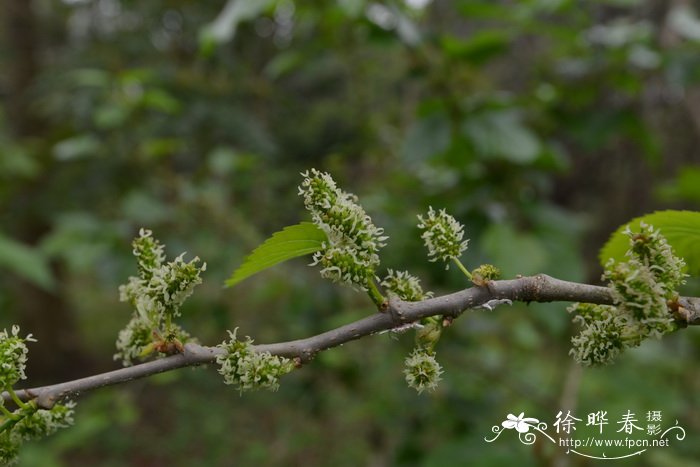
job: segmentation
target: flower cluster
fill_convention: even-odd
[[[630,321],[642,339],[650,336],[659,337],[675,329],[672,316],[669,312],[668,302],[677,299],[677,288],[685,282],[685,275],[683,271],[685,264],[682,258],[676,257],[666,239],[651,226],[642,223],[640,233],[632,232],[629,227],[624,232],[630,239],[630,248],[627,253],[628,261],[616,262],[611,259],[606,265],[603,278],[608,280],[614,300],[621,312],[630,315]]]
[[[489,264],[482,264],[471,272],[472,280],[473,283],[478,286],[483,286],[487,285],[489,281],[496,280],[500,278],[501,273],[499,269],[493,265]]]
[[[73,425],[73,419],[75,404],[73,401],[69,401],[64,404],[56,404],[50,409],[37,409],[30,405],[21,411],[25,412],[22,417],[14,426],[10,433],[24,441],[45,437],[50,435],[62,428],[66,428]]]
[[[162,244],[153,238],[150,230],[141,229],[137,238],[133,241],[134,253],[138,261],[139,277],[129,277],[129,282],[119,287],[120,300],[130,302],[135,307],[138,314],[145,318],[150,318],[168,315],[172,317],[180,316],[179,309],[184,302],[192,293],[195,286],[201,283],[200,273],[206,270],[206,263],[198,266],[199,258],[197,257],[188,262],[184,262],[184,252],[173,261],[166,263]]]
[[[386,289],[390,293],[405,301],[420,301],[433,297],[433,292],[424,292],[420,284],[420,280],[406,271],[395,271],[389,268],[387,274],[380,285]]]
[[[272,355],[268,352],[256,352],[252,347],[252,341],[249,336],[243,341],[236,339],[237,328],[234,332],[229,331],[230,341],[221,343],[218,347],[226,351],[224,355],[218,355],[216,361],[220,366],[219,373],[223,375],[225,384],[233,384],[241,393],[246,390],[265,389],[276,391],[279,387],[279,378],[293,370],[294,366],[292,360],[282,357]]]
[[[571,353],[577,362],[587,365],[608,364],[625,349],[639,345],[645,339],[651,337],[658,338],[676,328],[668,303],[678,298],[676,290],[684,281],[684,261],[674,255],[670,246],[663,236],[651,226],[641,223],[641,232],[636,233],[627,228],[623,233],[629,237],[630,245],[626,261],[618,262],[612,259],[606,265],[602,279],[607,280],[616,307],[577,304],[569,309],[578,313],[574,320],[583,326],[581,333],[573,338]]]
[[[132,242],[133,254],[137,260],[139,275],[145,279],[150,279],[154,271],[160,268],[165,261],[164,245],[161,244],[159,240],[154,238],[151,231],[142,228],[139,232],[139,236]]]
[[[383,235],[383,229],[376,227],[369,216],[357,202],[356,197],[339,189],[329,174],[313,169],[301,174],[305,177],[299,188],[299,193],[303,198],[306,209],[310,212],[314,223],[325,232],[328,240],[320,251],[314,253],[312,265],[321,264],[321,276],[336,282],[356,286],[363,290],[367,290],[375,276],[374,272],[380,263],[378,253],[379,249],[384,246],[387,237]]]
[[[625,349],[633,344],[634,336],[629,333],[629,320],[628,316],[618,313],[615,307],[604,305],[577,303],[568,308],[569,312],[576,313],[573,321],[583,326],[581,332],[572,338],[572,348],[570,352],[576,362],[585,366],[592,366],[610,363]]]
[[[24,442],[49,436],[61,428],[66,428],[72,425],[75,403],[70,401],[64,404],[56,404],[50,409],[38,409],[33,403],[29,403],[11,413],[4,408],[5,417],[0,417],[0,465],[11,465],[17,462],[20,447]]]
[[[685,267],[684,259],[675,256],[672,248],[666,239],[660,232],[652,226],[642,222],[640,225],[641,233],[633,233],[628,225],[624,233],[630,237],[631,248],[627,255],[650,270],[655,280],[665,288],[667,293],[673,293],[680,285],[684,284],[686,275],[683,271]]]
[[[202,282],[200,275],[206,268],[206,262],[200,265],[197,257],[188,262],[184,261],[184,253],[170,262],[166,262],[164,247],[158,240],[153,238],[150,230],[141,229],[138,236],[133,243],[133,253],[137,259],[139,275],[130,277],[128,283],[119,287],[120,300],[131,303],[135,310],[132,319],[119,334],[115,359],[121,359],[124,365],[131,365],[134,358],[143,358],[155,350],[163,349],[167,343],[176,343],[178,347],[190,339],[189,335],[171,320],[180,316],[180,308],[186,299],[192,294],[194,287]]]
[[[363,290],[367,290],[369,282],[374,278],[374,270],[378,263],[367,256],[362,251],[350,246],[331,246],[325,245],[324,249],[314,253],[312,265],[320,264],[322,268],[320,272],[321,276],[334,282],[349,285],[354,285]]]
[[[39,409],[34,402],[25,403],[18,399],[13,387],[20,379],[26,379],[25,371],[28,351],[25,342],[36,342],[30,334],[23,338],[18,336],[20,331],[19,326],[13,326],[10,332],[3,330],[0,334],[0,389],[8,392],[19,407],[13,412],[5,407],[4,402],[0,398],[0,465],[10,465],[16,462],[20,445],[27,440],[48,436],[58,429],[71,425],[73,421],[72,417],[75,404],[71,402],[64,404],[57,404],[49,410]]]
[[[404,373],[409,386],[415,389],[420,393],[427,389],[433,390],[437,387],[442,371],[435,358],[434,348],[440,338],[443,329],[442,318],[432,315],[410,325],[416,329],[415,341],[416,347],[406,360]],[[381,283],[389,292],[402,300],[415,302],[433,297],[433,292],[423,292],[419,279],[405,271],[396,271],[389,269],[387,275]]]
[[[418,215],[419,222],[418,228],[424,231],[421,236],[428,251],[429,260],[433,262],[440,260],[448,262],[451,259],[457,259],[466,250],[469,240],[462,240],[464,233],[464,227],[443,209],[437,212],[430,206],[426,217]],[[449,269],[449,262],[445,267]]]
[[[26,378],[25,371],[28,351],[25,342],[37,342],[30,334],[23,338],[19,337],[20,328],[16,325],[12,327],[11,332],[4,330],[0,333],[0,388],[5,389],[10,388],[20,380]]]
[[[433,353],[421,347],[417,347],[406,359],[404,372],[406,381],[408,386],[416,390],[419,394],[426,390],[432,391],[437,388],[438,384],[441,379],[440,376],[443,372]]]
[[[444,327],[442,318],[437,316],[433,316],[421,319],[421,327],[417,328],[415,338],[416,346],[432,353],[440,338]]]

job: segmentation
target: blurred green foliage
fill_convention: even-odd
[[[698,129],[700,125],[700,18],[689,2],[650,0],[491,0],[295,2],[291,0],[210,2],[106,0],[7,0],[1,8],[0,84],[0,326],[18,322],[40,340],[30,348],[29,385],[42,384],[114,368],[114,340],[131,313],[118,299],[116,289],[134,270],[128,245],[140,226],[150,228],[173,251],[187,251],[209,263],[204,282],[183,310],[183,326],[207,344],[219,343],[234,326],[261,343],[305,337],[375,312],[365,296],[324,282],[301,258],[250,278],[245,287],[223,290],[223,282],[254,247],[276,230],[306,219],[296,191],[301,171],[314,167],[331,172],[343,188],[354,193],[390,238],[382,265],[419,274],[425,287],[441,294],[467,286],[461,274],[427,262],[414,223],[428,205],[446,209],[465,225],[470,247],[463,259],[469,269],[490,261],[508,276],[543,272],[568,280],[599,281],[597,251],[615,228],[633,217],[662,208],[698,209]],[[691,328],[628,353],[611,368],[577,370],[567,355],[572,330],[563,304],[518,304],[493,311],[468,312],[445,333],[436,350],[445,378],[436,394],[418,396],[405,386],[401,370],[413,336],[377,336],[325,352],[301,370],[286,377],[279,392],[237,395],[210,369],[186,370],[81,396],[74,428],[27,448],[21,465],[215,465],[550,465],[572,459],[559,451],[523,446],[511,437],[489,445],[482,440],[510,413],[536,417],[551,424],[559,410],[624,412],[658,410],[687,428],[688,438],[634,459],[636,465],[698,465],[700,373],[692,363],[700,353],[700,339]],[[700,293],[697,282],[688,284],[687,294]]]

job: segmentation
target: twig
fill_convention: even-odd
[[[455,318],[467,310],[481,306],[492,300],[507,300],[527,302],[571,301],[600,304],[614,304],[608,288],[565,281],[541,274],[535,276],[489,282],[486,286],[469,288],[455,293],[418,302],[406,302],[398,300],[390,300],[388,311],[375,314],[323,333],[303,339],[279,343],[255,345],[254,350],[296,359],[300,362],[310,361],[318,352],[370,335],[397,327],[426,317],[438,315]],[[194,344],[187,344],[183,353],[97,375],[52,385],[15,391],[22,401],[34,399],[40,407],[49,408],[59,401],[93,389],[117,384],[179,368],[204,364],[213,362],[224,351],[215,347],[207,347]],[[700,298],[684,298],[679,301],[680,307],[677,317],[684,324],[700,324]],[[6,402],[11,400],[11,395],[5,392],[1,395]]]

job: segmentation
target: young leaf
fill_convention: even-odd
[[[682,257],[686,261],[688,274],[695,276],[700,275],[700,212],[669,210],[659,211],[636,218],[618,228],[598,254],[601,265],[605,265],[609,258],[613,258],[617,261],[624,261],[626,252],[629,248],[629,238],[621,233],[629,225],[632,230],[639,230],[640,222],[644,222],[659,230],[673,248],[675,255]]]
[[[277,264],[296,257],[313,253],[321,249],[323,242],[327,240],[326,234],[314,224],[310,222],[302,222],[296,225],[286,227],[281,231],[275,233],[252,252],[226,282],[226,286],[230,287],[247,278],[261,271]]]

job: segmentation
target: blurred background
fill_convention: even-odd
[[[185,306],[182,325],[207,345],[219,343],[234,326],[260,344],[308,336],[375,312],[366,296],[325,282],[302,258],[265,272],[230,290],[222,284],[250,251],[274,231],[308,218],[296,193],[301,171],[314,167],[331,172],[343,188],[354,193],[391,240],[383,252],[383,267],[409,270],[438,295],[468,286],[458,271],[427,262],[415,223],[428,206],[445,207],[464,224],[471,242],[463,260],[471,269],[486,260],[500,266],[506,277],[543,272],[564,279],[599,283],[597,252],[614,229],[635,216],[658,209],[700,208],[700,2],[688,0],[471,0],[339,1],[247,0],[192,2],[181,0],[3,0],[0,17],[0,327],[18,323],[40,341],[30,347],[29,387],[114,369],[114,340],[132,311],[118,300],[117,287],[136,271],[129,243],[141,226],[152,229],[172,257],[184,251],[209,263],[203,282]],[[564,302],[468,312],[445,333],[436,351],[445,373],[438,391],[420,396],[406,386],[401,369],[414,337],[381,335],[333,349],[287,377],[278,393],[239,393],[224,384],[213,368],[182,370],[80,396],[75,427],[24,448],[21,466],[360,465],[598,465],[542,443],[524,447],[511,431],[490,445],[483,440],[509,413],[523,413],[551,424],[560,409],[570,409],[580,418],[593,411],[608,410],[613,438],[621,413],[663,411],[665,427],[677,420],[688,436],[621,465],[700,466],[700,335],[692,327],[627,353],[611,368],[579,369],[567,354],[573,329]],[[685,294],[700,294],[698,284],[690,281]]]

